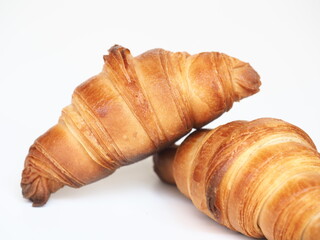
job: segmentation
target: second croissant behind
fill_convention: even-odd
[[[172,147],[154,156],[155,170],[161,179],[167,183],[176,184],[178,188],[186,197],[190,198],[196,207],[211,218],[231,229],[255,238],[265,237],[269,240],[320,240],[320,155],[310,137],[298,127],[278,119],[263,118],[249,122],[245,121],[236,121],[221,126],[213,130],[202,130],[194,132],[184,141],[180,147]]]

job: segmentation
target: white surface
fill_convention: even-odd
[[[208,126],[213,127],[233,120],[266,117],[281,118],[302,128],[312,137],[316,145],[320,148],[320,111],[319,107],[320,67],[320,1],[200,1],[87,1],[33,1],[1,0],[0,5],[0,102],[1,106],[0,145],[1,158],[0,177],[1,200],[0,209],[0,239],[181,239],[250,239],[218,225],[197,211],[190,202],[172,187],[162,184],[153,172],[151,158],[137,164],[123,168],[108,178],[77,190],[66,187],[53,195],[46,206],[41,208],[32,208],[30,202],[21,198],[20,176],[26,154],[33,141],[57,121],[62,107],[69,104],[72,91],[80,83],[100,71],[103,63],[102,56],[115,43],[128,47],[134,56],[155,47],[176,51],[187,51],[194,54],[203,51],[220,51],[251,63],[261,76],[262,85],[260,93],[234,105],[230,111]]]

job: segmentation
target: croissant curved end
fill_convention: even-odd
[[[174,179],[172,166],[174,157],[176,153],[178,146],[179,145],[172,145],[164,150],[164,151],[157,152],[157,153],[153,155],[154,169],[155,172],[163,182],[165,182],[169,184],[175,185],[175,181]],[[159,162],[160,161],[163,163],[159,164]]]
[[[237,59],[233,59],[232,64],[232,76],[234,84],[234,90],[236,98],[236,100],[240,100],[241,99],[252,95],[258,92],[261,85],[260,77],[258,73],[252,68],[250,64],[246,63],[243,62]]]
[[[28,166],[23,170],[21,184],[22,192],[23,196],[33,202],[33,207],[38,207],[42,206],[47,202],[49,198],[51,193],[53,193],[64,186],[63,184],[53,180],[47,178],[42,176],[35,171],[32,167],[33,166]]]

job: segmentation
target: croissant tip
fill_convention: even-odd
[[[103,58],[105,62],[108,60],[108,56],[119,51],[123,51],[124,50],[130,53],[130,50],[118,44],[115,44],[108,50],[109,54],[107,55],[103,55]]]
[[[175,185],[175,181],[172,168],[173,160],[175,156],[178,146],[179,145],[172,145],[164,150],[157,153],[153,155],[153,163],[154,163],[153,167],[154,171],[159,177],[162,181],[168,184]]]
[[[44,205],[48,201],[50,194],[51,193],[45,193],[48,192],[43,190],[45,189],[38,189],[39,182],[40,182],[39,178],[36,178],[32,183],[26,184],[21,183],[22,193],[23,197],[33,202],[32,205],[34,207],[39,207]]]
[[[120,48],[122,48],[122,46],[118,44],[114,44],[108,51],[109,52],[111,52]]]
[[[246,63],[246,64],[239,66],[235,66],[233,70],[235,77],[235,92],[237,100],[250,96],[260,91],[260,89],[261,83],[259,74],[249,65],[251,64]]]
[[[22,193],[23,197],[33,202],[32,206],[35,207],[40,207],[46,204],[51,194],[52,193],[56,191],[64,185],[60,183],[49,179],[40,175],[29,166],[23,170],[21,183]]]

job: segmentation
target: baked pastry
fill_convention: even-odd
[[[259,76],[249,64],[223,54],[214,52],[191,55],[181,52],[174,53],[160,49],[151,50],[136,57],[131,56],[129,49],[116,45],[111,48],[108,55],[104,56],[105,63],[102,72],[88,80],[76,88],[72,97],[72,103],[63,109],[58,123],[37,139],[31,147],[25,162],[21,183],[24,197],[33,201],[33,206],[40,206],[46,203],[51,193],[66,185],[77,188],[96,181],[109,175],[121,166],[133,163],[171,144],[190,131],[193,127],[198,128],[208,123],[230,109],[234,102],[258,92],[260,84]]]
[[[195,206],[201,211],[222,225],[251,237],[258,238],[265,237],[270,240],[320,240],[320,155],[310,137],[298,127],[278,119],[265,118],[252,121],[236,121],[220,126],[213,130],[200,130],[193,133],[185,139],[181,146],[174,146],[154,155],[155,170],[161,179],[167,183],[176,184],[178,188],[186,197],[190,198]]]

